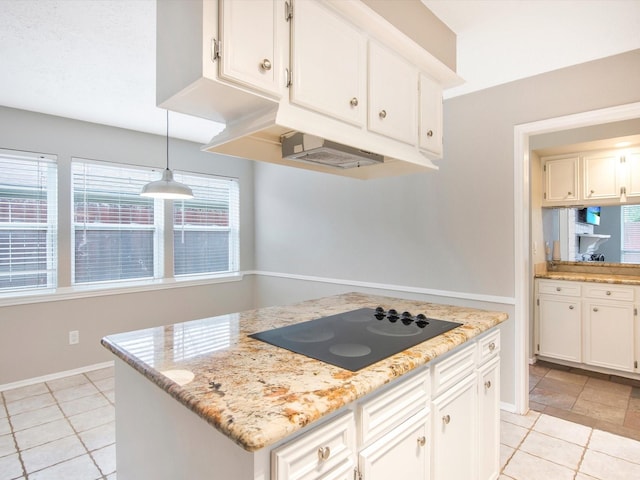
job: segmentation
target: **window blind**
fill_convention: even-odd
[[[623,205],[621,208],[622,243],[621,248],[621,263],[640,263],[640,205]]]
[[[161,215],[152,198],[142,197],[139,194],[144,184],[158,178],[157,172],[133,167],[74,159],[72,166],[73,202],[73,245],[74,251],[73,284],[80,284],[109,281],[153,278],[159,274],[157,262],[159,244],[157,222]]]
[[[0,292],[34,288],[52,288],[56,286],[57,257],[56,251],[57,199],[57,172],[55,157],[14,151],[0,150]]]
[[[175,173],[176,181],[189,185],[193,189],[194,199],[174,201],[174,272],[176,276],[185,275],[230,272],[239,271],[239,191],[237,179],[226,179],[200,175]]]

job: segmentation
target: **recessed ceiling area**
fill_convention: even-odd
[[[165,113],[155,106],[155,0],[124,1],[120,0],[0,0],[0,55],[3,73],[0,77],[0,105],[162,135],[165,131]],[[455,0],[421,0],[458,35],[458,72],[468,83],[445,93],[449,97],[470,92],[570,65],[631,50],[640,47],[640,2],[633,0]],[[170,136],[206,143],[224,127],[217,123],[172,112]]]

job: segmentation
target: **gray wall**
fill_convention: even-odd
[[[448,100],[445,104],[445,158],[439,162],[440,172],[363,182],[258,163],[255,170],[256,192],[256,269],[261,270],[459,292],[460,303],[467,304],[468,295],[514,297],[515,283],[523,280],[514,277],[514,125],[627,103],[640,101],[640,68],[640,50],[537,76]],[[515,394],[514,351],[514,318],[503,326],[502,402],[514,403]],[[304,282],[288,282],[286,290],[277,289],[279,302],[313,296],[325,288],[320,283],[315,290]],[[282,284],[282,279],[263,278],[257,291],[258,295],[267,290],[266,283]],[[507,311],[513,308],[506,302],[491,307]]]
[[[112,356],[99,344],[100,338],[108,334],[247,309],[253,306],[253,278],[245,277],[243,281],[113,295],[89,297],[0,307],[0,385],[111,360]],[[165,137],[12,109],[0,107],[0,148],[57,154],[61,177],[68,175],[71,156],[164,168],[165,162]],[[253,163],[200,152],[198,144],[171,139],[171,168],[240,178],[241,228],[241,270],[252,270],[254,261],[253,232]],[[58,217],[68,225],[71,212],[68,194],[63,196]],[[63,260],[70,256],[69,232],[61,231],[59,250]],[[80,344],[68,345],[68,330],[80,330]],[[61,286],[69,286],[70,272],[63,268]]]
[[[615,262],[617,263],[621,261],[621,246],[622,242],[621,233],[621,206],[606,206],[601,208],[601,222],[599,226],[594,226],[594,234],[608,234],[612,236],[599,247],[596,253],[603,254],[606,262]]]

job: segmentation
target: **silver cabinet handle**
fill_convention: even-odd
[[[568,194],[568,196],[571,196],[572,194],[573,193],[569,191]]]
[[[561,287],[556,287],[556,291],[560,292],[562,289]]]
[[[381,110],[379,113],[379,117],[382,119],[386,118],[387,114],[386,110]]]
[[[426,133],[426,136],[429,137],[433,137],[433,132],[432,130],[428,130]]]
[[[574,309],[574,305],[569,305],[569,309],[572,310]]]
[[[485,382],[484,385],[486,389],[490,389],[492,385],[491,381],[489,380]]]
[[[450,423],[451,419],[450,415],[446,414],[448,415],[444,415],[442,418],[443,423],[446,425]]]
[[[318,450],[318,457],[320,462],[323,462],[328,460],[331,452],[329,447],[327,446],[325,447],[320,447]]]
[[[424,436],[420,436],[419,438],[418,436],[417,442],[420,447],[424,447],[426,443],[426,437]]]
[[[609,296],[611,295],[611,291],[606,291],[606,295]]]
[[[594,312],[598,312],[600,310],[596,307],[594,307],[593,310]]]
[[[488,347],[491,353],[492,352],[495,350],[496,346],[495,342],[491,342]]]
[[[262,63],[260,65],[261,69],[267,71],[271,70],[272,66],[272,63],[267,59],[263,59]]]
[[[358,99],[355,97],[354,97],[350,100],[350,104],[353,108],[354,107],[358,106]]]
[[[596,192],[594,190],[590,190],[590,195],[592,195]]]

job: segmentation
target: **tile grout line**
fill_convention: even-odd
[[[594,428],[590,428],[589,436],[585,445],[581,456],[575,471],[574,478],[574,480],[575,480],[580,471],[583,461],[589,447],[590,442],[592,437],[595,430]]]
[[[516,452],[520,451],[520,448],[524,442],[526,438],[527,438],[538,421],[540,417],[540,415],[538,415],[538,416],[531,426],[531,427],[527,429],[527,433],[523,437],[516,447],[515,447],[513,452],[505,463],[504,467],[502,468],[500,473],[502,474],[509,464],[514,456]],[[519,426],[521,425],[511,424],[514,425]],[[509,423],[511,422],[506,422]],[[529,452],[524,452],[527,453]]]
[[[22,470],[22,474],[26,480],[28,478],[26,468],[23,461],[21,449],[20,449],[16,439],[14,427],[10,417],[5,396],[1,391],[0,393],[0,398],[2,401],[2,405],[5,411],[7,420],[9,424],[10,430],[14,444]]]

